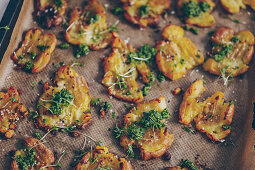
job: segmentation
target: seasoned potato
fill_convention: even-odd
[[[141,27],[146,27],[149,25],[154,25],[158,23],[160,18],[160,14],[161,14],[167,9],[170,7],[170,0],[125,0],[121,0],[124,4],[124,8],[125,12],[124,16],[125,16],[127,20],[134,24],[138,25]]]
[[[129,131],[129,127],[135,125],[135,126],[140,123],[137,123],[143,119],[145,114],[152,111],[157,113],[157,118],[162,117],[166,109],[166,104],[165,97],[160,97],[153,100],[137,104],[137,106],[129,111],[129,113],[124,116],[124,119],[121,125],[122,128],[127,129],[128,133],[127,135],[120,135],[120,145],[124,147],[127,151],[130,146],[136,148],[140,151],[140,158],[143,160],[147,160],[152,158],[156,158],[162,156],[172,144],[174,138],[174,134],[169,134],[166,126],[164,125],[160,128],[148,126],[148,127],[144,129],[144,132],[140,139],[130,137]],[[166,118],[164,117],[160,122],[164,124]],[[149,117],[154,120],[155,117]],[[139,129],[137,127],[132,129]],[[147,123],[151,121],[146,121]]]
[[[106,19],[106,15],[104,7],[96,0],[89,0],[87,4],[82,11],[79,7],[77,7],[71,12],[70,17],[69,26],[66,31],[65,36],[66,39],[69,43],[77,45],[80,44],[84,44],[88,45],[91,49],[96,50],[102,49],[106,47],[111,43],[112,37],[112,30],[108,28],[107,27]]]
[[[11,138],[14,134],[14,130],[16,126],[16,122],[20,119],[27,115],[27,110],[20,102],[20,98],[17,89],[14,87],[10,87],[6,93],[2,92],[0,92],[0,132],[5,135],[6,138]]]
[[[38,108],[39,114],[38,123],[40,127],[46,129],[50,129],[54,127],[54,126],[62,128],[69,126],[75,126],[79,128],[84,128],[87,124],[91,122],[90,105],[91,98],[88,91],[88,87],[83,77],[78,74],[74,69],[68,66],[60,67],[55,76],[55,82],[56,86],[50,86],[48,82],[45,83],[44,88],[44,93],[40,97],[38,101]]]
[[[177,5],[178,11],[180,16],[183,16],[187,24],[194,25],[201,27],[210,27],[214,25],[215,25],[216,22],[214,17],[211,14],[215,6],[216,5],[214,1],[210,0],[178,0]]]
[[[51,55],[55,48],[56,44],[56,38],[54,34],[50,33],[44,34],[41,29],[30,29],[26,34],[25,39],[22,43],[21,47],[16,51],[12,57],[12,58],[17,65],[19,69],[22,69],[28,72],[34,73],[38,73],[39,72],[44,68],[45,68],[48,63],[50,60]]]
[[[245,9],[246,7],[246,5],[248,5],[253,9],[255,10],[255,0],[222,0],[220,1],[224,9],[230,13],[232,13],[232,14],[240,12],[241,7],[242,8]]]
[[[17,150],[14,155],[14,159],[11,163],[11,170],[17,170],[24,169],[23,167],[22,169],[19,161],[20,159],[30,157],[29,162],[31,162],[28,166],[26,169],[36,170],[43,169],[50,170],[54,170],[54,168],[49,166],[50,165],[53,163],[54,163],[55,159],[53,152],[44,145],[40,140],[31,137],[25,139],[25,144],[24,149]]]
[[[156,48],[158,52],[156,58],[156,62],[160,71],[167,77],[172,80],[175,80],[181,78],[186,74],[186,70],[192,69],[193,68],[198,65],[202,64],[204,61],[204,57],[202,53],[198,50],[195,44],[184,35],[184,31],[181,27],[174,25],[169,25],[164,28],[162,35],[165,40],[158,43]]]
[[[56,10],[57,8],[58,13],[62,16],[64,15],[67,7],[67,3],[66,0],[37,0],[37,9],[41,10],[42,12],[47,6],[51,6],[55,8]]]
[[[137,50],[128,44],[125,44],[119,37],[115,32],[113,35],[112,52],[109,57],[105,58],[103,65],[105,74],[102,80],[102,82],[108,89],[109,94],[121,99],[128,101],[137,103],[143,101],[143,95],[139,88],[138,84],[137,84],[136,80],[138,76],[138,72],[141,74],[145,83],[149,82],[149,75],[150,71],[145,62],[128,62],[128,54]]]
[[[102,169],[121,170],[132,170],[132,166],[131,163],[124,158],[120,158],[117,156],[111,153],[110,153],[108,148],[104,146],[96,146],[93,150],[89,152],[85,155],[83,157],[81,160],[74,169],[75,170],[83,170],[98,169],[102,168]]]
[[[224,93],[219,91],[215,92],[211,97],[202,102],[197,102],[197,98],[201,96],[205,89],[202,80],[198,80],[192,84],[187,90],[184,95],[183,100],[180,106],[179,113],[179,119],[180,123],[186,124],[190,124],[194,120],[196,124],[196,128],[200,131],[206,134],[211,140],[215,141],[219,141],[226,137],[230,133],[231,129],[230,125],[234,114],[234,106],[233,102],[225,102],[224,97]]]
[[[253,56],[254,50],[254,35],[250,31],[246,30],[241,31],[235,34],[231,28],[225,27],[221,27],[217,29],[217,30],[211,38],[211,42],[213,43],[211,58],[207,59],[203,66],[204,70],[208,71],[213,74],[221,75],[223,71],[227,75],[233,77],[245,73],[249,68],[248,64],[249,64]]]

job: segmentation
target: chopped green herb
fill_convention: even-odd
[[[41,79],[38,83],[39,85],[43,85],[43,81]]]
[[[190,27],[185,25],[184,27],[183,25],[183,29],[189,31],[194,34],[197,35],[198,35],[198,29],[193,27]]]
[[[42,138],[39,132],[37,131],[35,131],[35,137],[40,140]]]
[[[116,113],[114,112],[112,112],[112,118],[116,118]]]
[[[211,7],[208,3],[204,1],[205,2],[200,2],[199,5],[202,11],[205,12],[209,11]]]
[[[84,65],[84,64],[79,62],[74,59],[72,65],[71,63],[71,67],[75,66],[79,66],[83,67]]]
[[[3,26],[5,27],[0,27],[0,29],[3,29],[7,30],[11,29],[7,26]]]
[[[161,82],[165,81],[165,79],[166,79],[164,75],[160,72],[157,77],[158,81]]]
[[[31,72],[33,67],[34,67],[34,64],[32,62],[28,61],[27,61],[24,66],[23,69],[23,70],[27,72]]]
[[[57,7],[57,8],[61,8],[63,4],[63,0],[55,0],[54,3]]]
[[[207,77],[203,77],[203,84],[206,85],[207,83]]]
[[[63,61],[58,64],[61,66],[65,65],[65,64]]]
[[[131,62],[138,61],[136,62],[140,61],[143,61],[147,63],[149,63],[153,60],[156,55],[157,51],[155,48],[151,48],[148,44],[146,44],[136,52],[131,52],[128,56],[128,60]]]
[[[37,82],[33,81],[30,83],[31,88],[34,89],[35,87],[35,83]]]
[[[100,106],[100,112],[105,111],[105,112],[109,110],[111,108],[111,104],[107,101],[105,102],[103,102]]]
[[[89,21],[89,25],[91,23],[94,23],[99,20],[99,18],[97,14],[92,16],[91,16]]]
[[[51,47],[50,46],[44,45],[37,45],[37,48],[42,52],[43,52],[47,49]]]
[[[181,161],[180,165],[182,169],[183,168],[188,168],[190,170],[198,170],[198,169],[194,164],[194,163],[186,159],[187,160]]]
[[[98,140],[100,141],[97,141],[96,145],[101,146],[102,145],[102,141]]]
[[[140,8],[140,16],[143,17],[144,17],[149,14],[150,10],[150,7],[147,5],[142,5]]]
[[[79,57],[84,56],[88,54],[89,52],[90,51],[88,46],[84,44],[80,44],[78,48],[75,52],[75,57],[77,58],[81,58]]]
[[[232,99],[229,104],[230,105],[234,104],[234,101]]]
[[[135,154],[134,153],[133,148],[131,144],[128,144],[127,155],[129,156],[127,157],[134,158]]]
[[[102,99],[103,98],[98,98],[96,99],[92,98],[91,103],[92,106],[98,106]]]
[[[211,36],[215,33],[215,30],[212,30],[208,32],[208,35]]]
[[[231,131],[231,126],[227,125],[223,125],[222,128],[225,130],[230,129]]]
[[[190,18],[192,17],[196,17],[200,15],[201,13],[201,9],[197,2],[191,1],[187,2],[184,2],[181,8],[181,12],[182,11],[184,16]]]
[[[112,131],[115,138],[118,139],[122,136],[125,136],[127,131],[127,129],[122,129],[120,128],[116,125],[113,129]]]
[[[114,8],[112,8],[111,11],[114,15],[120,15],[124,13],[124,10],[122,8],[118,7]]]
[[[208,119],[212,118],[213,115],[211,113],[208,117]]]
[[[184,127],[186,126],[183,127],[181,128],[187,132],[194,134],[195,134],[195,131],[190,129],[189,127]]]
[[[156,78],[153,72],[150,72],[149,77],[149,82],[145,84],[142,90],[143,94],[143,96],[147,96],[149,91],[151,88],[152,82],[154,82]]]
[[[31,56],[31,59],[34,60],[36,58],[37,54],[33,52],[28,54],[32,55]]]
[[[58,48],[63,49],[68,49],[70,45],[67,43],[63,43],[59,45],[58,44]]]
[[[118,30],[118,29],[115,24],[112,24],[108,29],[109,32],[117,32]]]
[[[29,150],[31,149],[27,149],[25,150],[25,154],[24,156],[20,155],[18,155],[14,158],[17,162],[19,166],[19,168],[23,170],[27,170],[29,166],[31,166],[35,164],[36,163],[35,156],[35,150],[33,149]]]
[[[239,42],[240,38],[237,36],[233,36],[231,40],[231,41],[235,43],[238,42]]]
[[[145,128],[138,126],[134,123],[135,124],[133,124],[129,126],[128,127],[127,131],[128,135],[128,138],[131,139],[141,140],[144,134]]]
[[[213,55],[213,57],[216,61],[220,61],[224,59],[234,48],[235,47],[231,44],[227,44],[229,45],[224,44],[221,49],[218,53]]]
[[[17,98],[15,97],[17,96],[11,96],[10,99],[10,101],[14,102],[18,102]]]

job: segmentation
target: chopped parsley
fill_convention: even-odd
[[[130,125],[127,130],[128,138],[131,139],[141,140],[144,134],[145,128],[138,126],[134,123],[135,124]]]
[[[148,44],[145,44],[144,46],[140,48],[137,52],[133,52],[129,53],[128,57],[128,61],[130,62],[134,62],[134,61],[138,62],[139,61],[143,61],[147,63],[149,63],[153,60],[156,55],[157,51],[155,48],[151,48]]]
[[[130,144],[128,144],[128,148],[127,151],[128,157],[133,158],[135,157],[134,151],[132,145]]]
[[[183,161],[182,160],[180,164],[181,168],[188,168],[190,170],[198,170],[198,168],[194,165],[195,164],[187,159]]]
[[[199,3],[192,1],[188,1],[190,2],[184,2],[181,8],[181,9],[183,13],[184,17],[188,17],[188,18],[200,16],[201,13],[204,12],[208,12],[206,11],[210,10],[211,6],[206,2],[199,2]]]
[[[165,81],[165,79],[166,79],[164,75],[160,72],[157,77],[158,81],[161,82]]]
[[[229,45],[224,44],[221,49],[218,53],[213,55],[213,57],[216,61],[220,61],[224,59],[234,48],[235,47],[231,44],[227,44]]]
[[[149,14],[150,10],[150,7],[147,5],[142,5],[140,8],[140,16],[143,17],[144,17]]]
[[[231,40],[231,41],[235,43],[238,42],[239,42],[240,38],[237,36],[233,36]]]
[[[223,125],[222,128],[225,130],[230,129],[231,131],[231,126],[227,125]]]
[[[39,85],[43,85],[43,81],[41,79],[38,83]]]
[[[99,20],[99,18],[97,14],[96,15],[92,15],[89,20],[89,23],[88,24],[94,23]]]
[[[80,44],[78,48],[75,52],[75,57],[77,58],[81,58],[79,57],[84,56],[88,54],[89,52],[90,51],[88,46],[84,44]]]
[[[36,162],[35,157],[35,150],[33,149],[29,150],[31,149],[27,149],[25,150],[25,154],[24,156],[20,155],[18,155],[14,158],[17,162],[19,166],[19,168],[23,170],[27,170],[29,166],[33,166]]]
[[[234,104],[234,101],[232,99],[229,104],[230,105]]]
[[[30,83],[31,88],[34,89],[35,87],[35,83],[37,82],[33,81]]]
[[[34,52],[30,53],[29,53],[31,57],[32,61],[33,60],[36,58],[37,54]]]
[[[68,49],[70,45],[67,43],[63,43],[59,45],[58,44],[58,48],[63,49]]]
[[[103,111],[105,112],[107,111],[111,108],[111,104],[107,101],[102,103],[101,102],[100,108],[100,112],[104,112]]]
[[[123,8],[117,7],[116,8],[112,8],[111,11],[114,15],[120,15],[124,13],[124,12]]]
[[[147,96],[149,91],[150,91],[152,83],[153,82],[154,82],[156,78],[153,72],[150,72],[149,75],[149,82],[145,84],[142,90],[143,94],[143,96]]]
[[[27,72],[31,72],[33,67],[34,67],[34,65],[31,61],[27,61],[24,66],[23,69],[23,70]]]
[[[14,102],[18,102],[18,98],[17,100],[16,96],[11,96],[10,99],[10,101]]]
[[[103,98],[95,98],[97,99],[92,98],[91,103],[92,106],[98,106],[100,103],[102,99]]]
[[[61,8],[63,4],[63,0],[55,0],[54,3],[57,7],[57,8]]]
[[[35,137],[40,140],[42,138],[39,132],[37,131],[35,131]]]
[[[193,27],[190,27],[185,25],[184,27],[183,25],[183,29],[189,31],[194,34],[197,35],[198,35],[198,29]]]
[[[44,45],[37,45],[37,48],[42,52],[43,52],[47,49],[51,47],[50,46]]]
[[[208,3],[204,1],[205,2],[200,2],[199,5],[202,11],[205,12],[209,11],[211,7]]]

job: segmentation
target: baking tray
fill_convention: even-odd
[[[254,130],[252,129],[253,111],[253,104],[255,93],[255,68],[253,59],[249,71],[242,76],[237,77],[230,83],[228,87],[224,86],[221,79],[204,71],[199,67],[189,71],[184,78],[174,81],[167,80],[161,83],[157,82],[153,83],[151,92],[144,99],[149,100],[161,96],[165,96],[167,101],[167,108],[172,115],[167,124],[170,133],[174,133],[175,137],[173,144],[168,150],[171,155],[171,161],[165,161],[160,158],[147,161],[143,161],[134,159],[130,159],[134,169],[162,169],[166,167],[178,165],[182,159],[189,159],[211,169],[255,169],[254,136]],[[178,87],[187,89],[192,82],[203,77],[207,76],[206,92],[202,95],[206,98],[218,90],[225,92],[226,101],[235,100],[235,113],[232,124],[232,131],[230,135],[236,146],[225,146],[220,143],[213,143],[204,135],[200,133],[192,134],[187,132],[182,129],[182,125],[178,122],[178,115],[177,111],[182,100],[182,96],[174,96],[170,91]],[[74,60],[73,53],[73,48],[66,50],[55,49],[50,62],[47,67],[37,74],[29,74],[16,69],[10,57],[18,47],[26,31],[31,28],[39,27],[34,21],[32,15],[34,9],[33,0],[24,0],[16,25],[13,31],[9,45],[4,55],[0,69],[0,88],[2,91],[13,85],[22,91],[21,97],[22,101],[27,108],[34,110],[39,96],[42,94],[42,86],[37,84],[40,80],[49,81],[57,69],[52,65],[63,61],[67,64],[71,64]],[[101,140],[102,144],[110,148],[110,151],[124,157],[125,153],[123,149],[108,130],[108,128],[113,128],[118,121],[127,113],[124,104],[130,104],[109,96],[107,93],[107,88],[100,83],[103,76],[102,59],[110,54],[110,48],[103,50],[90,52],[88,56],[79,58],[78,62],[84,63],[84,67],[79,67],[75,66],[74,69],[85,78],[89,85],[89,92],[94,97],[100,97],[105,101],[109,101],[113,107],[112,109],[118,114],[116,120],[109,116],[102,120],[98,113],[92,109],[93,123],[81,132],[93,137],[96,140]],[[118,28],[121,39],[138,48],[146,43],[153,45],[162,39],[160,31],[169,24],[183,25],[176,14],[175,1],[172,1],[171,9],[167,10],[168,16],[161,20],[157,28],[151,28],[141,29],[127,22],[123,16],[115,16],[108,12],[107,19],[109,25],[114,23],[119,20]],[[226,13],[218,3],[213,13],[217,22],[216,26],[209,28],[199,29],[199,35],[194,35],[188,32],[185,33],[198,47],[206,57],[206,51],[209,50],[209,37],[207,33],[219,26],[228,26],[232,28],[236,31],[247,29],[255,33],[254,26],[255,22],[250,19],[254,12],[249,9],[243,10],[238,14],[233,15],[232,17],[247,23],[243,24],[238,24],[224,17]],[[18,123],[15,135],[9,140],[1,139],[0,146],[0,169],[8,169],[12,158],[8,155],[11,151],[21,148],[20,142],[26,137],[32,136],[36,130],[32,122],[26,118]],[[58,157],[64,149],[67,153],[61,161],[62,167],[59,169],[70,169],[69,165],[73,156],[73,151],[82,147],[85,138],[80,137],[75,139],[64,133],[59,133],[55,136],[51,135],[47,136],[48,143],[45,144],[54,151]],[[107,9],[120,5],[119,1],[115,0],[100,0]],[[80,5],[83,1],[72,0],[68,0],[68,11],[74,7]],[[51,30],[45,30],[45,32],[52,32],[56,34],[63,29],[59,27]],[[36,85],[34,89],[31,88],[31,82],[35,82]]]

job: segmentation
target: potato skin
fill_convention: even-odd
[[[51,55],[54,50],[56,45],[56,40],[57,42],[55,35],[51,33],[48,33],[44,34],[41,29],[31,29],[26,33],[24,41],[22,43],[21,47],[16,51],[12,57],[13,61],[18,65],[17,69],[21,69],[25,67],[25,63],[21,61],[23,60],[26,61],[30,61],[34,65],[31,71],[31,73],[36,73],[40,72],[43,68],[45,68],[48,63],[50,60]],[[43,52],[36,47],[39,45],[44,45],[50,47],[46,49]],[[36,57],[35,60],[31,59],[30,53],[34,53],[38,55]],[[25,57],[23,58],[25,59],[21,59],[21,56]]]
[[[184,29],[176,25],[169,25],[164,28],[164,29],[162,33],[162,36],[165,40],[159,42],[156,47],[157,51],[158,51],[156,57],[156,62],[159,69],[165,76],[172,80],[174,80],[182,78],[186,73],[186,71],[191,69],[203,63],[204,62],[204,58],[203,54],[199,51],[194,43],[184,35]]]
[[[213,141],[220,141],[226,137],[232,131],[227,127],[231,124],[234,113],[234,104],[229,102],[225,102],[224,97],[224,93],[219,91],[215,92],[213,95],[202,102],[197,102],[197,98],[201,96],[205,89],[202,80],[198,80],[192,84],[187,90],[184,95],[183,100],[180,106],[179,111],[179,119],[180,123],[185,124],[189,124],[194,121],[196,123],[196,127],[200,132],[204,133]]]
[[[190,17],[192,18],[184,17],[186,23],[190,25],[194,25],[200,27],[210,27],[216,24],[215,18],[210,13],[212,12],[216,5],[214,1],[210,0],[191,0],[194,2],[198,2],[196,3],[202,2],[206,2],[211,6],[210,10],[206,12],[202,12],[200,16],[196,17]],[[177,2],[177,6],[178,12],[180,16],[183,16],[183,13],[181,9],[183,5],[183,3],[191,1],[189,0],[178,0]]]
[[[70,43],[75,45],[84,44],[88,45],[90,49],[94,50],[98,50],[106,48],[111,42],[112,40],[112,33],[108,31],[106,20],[106,13],[104,8],[101,3],[100,3],[96,0],[89,0],[86,6],[82,9],[81,10],[78,6],[74,8],[70,15],[69,27],[67,29],[65,33],[65,39]],[[81,20],[80,18],[87,15],[87,11],[89,11],[89,15],[85,18],[93,17],[95,14],[98,18],[98,20],[94,22],[95,23],[88,21],[84,21],[87,19],[83,19]],[[82,33],[79,32],[82,31]],[[99,35],[99,37],[96,36]]]
[[[96,146],[93,150],[84,155],[80,162],[79,162],[73,170],[91,169],[95,169],[98,168],[103,165],[104,166],[110,168],[114,170],[132,170],[132,166],[131,163],[124,158],[120,158],[115,155],[111,153],[110,153],[108,148],[104,146]],[[93,158],[98,161],[94,163],[91,162],[91,158]],[[98,156],[98,155],[100,155],[99,159]]]
[[[164,10],[168,9],[170,6],[171,5],[170,0],[160,0],[162,1],[154,0],[141,0],[137,1],[131,0],[120,0],[124,3],[124,7],[123,8],[125,11],[124,15],[127,20],[134,24],[144,28],[148,26],[158,25],[160,19],[160,15],[164,12]],[[143,18],[140,14],[140,8],[144,5],[150,6],[149,7],[150,10],[148,15],[144,17]]]
[[[226,27],[221,27],[217,29],[217,30],[211,38],[211,42],[214,43],[222,45],[227,44],[231,44],[235,47],[234,48],[222,61],[217,61],[213,58],[211,57],[204,63],[203,68],[206,71],[208,71],[213,74],[220,75],[221,75],[221,69],[228,67],[226,70],[226,74],[230,74],[234,77],[244,73],[248,71],[249,67],[248,63],[249,64],[253,56],[254,52],[254,36],[251,32],[247,30],[243,30],[237,33],[233,33],[235,32],[230,28]],[[231,40],[234,36],[239,38],[239,42],[232,42]],[[212,51],[212,55],[217,49],[217,48],[213,48]]]
[[[26,109],[20,101],[19,93],[18,92],[16,88],[12,86],[13,87],[10,87],[6,93],[4,92],[0,92],[0,104],[1,108],[0,113],[0,133],[5,134],[5,136],[7,139],[11,138],[14,134],[14,130],[16,126],[17,121],[20,119],[25,117],[28,113],[27,109]]]
[[[127,60],[127,55],[131,52],[136,52],[136,49],[120,40],[119,36],[117,33],[113,33],[113,40],[111,45],[112,49],[112,53],[108,57],[104,59],[103,65],[105,74],[102,80],[102,84],[104,84],[107,88],[108,86],[108,93],[111,95],[115,96],[115,97],[126,101],[133,102],[137,103],[143,101],[143,95],[141,91],[139,89],[138,82],[137,84],[136,80],[138,76],[138,73],[142,76],[143,80],[146,84],[149,80],[149,75],[150,71],[145,62],[128,63]],[[132,69],[133,69],[131,76],[127,77],[125,80],[127,84],[127,89],[121,89],[117,87],[113,84],[117,81],[118,75],[119,74],[123,74],[127,73],[127,72]],[[128,96],[126,93],[128,90],[130,93]]]
[[[72,125],[70,126],[75,126],[79,128],[85,128],[92,120],[91,115],[89,111],[90,109],[90,105],[91,97],[88,91],[88,87],[83,77],[81,76],[72,68],[69,66],[65,65],[60,67],[58,71],[56,72],[54,81],[56,86],[50,86],[48,82],[45,83],[44,88],[44,93],[40,97],[38,101],[38,106],[39,116],[37,120],[38,126],[43,129],[48,130],[56,126],[66,127]],[[73,98],[73,104],[69,104],[68,106],[62,106],[62,111],[61,115],[54,115],[47,112],[47,108],[49,108],[51,104],[43,101],[46,100],[50,100],[53,94],[62,90],[62,89],[66,89],[72,94]],[[45,118],[48,121],[44,121]]]
[[[39,140],[35,138],[29,137],[31,138],[26,138],[25,141],[24,149],[33,147],[33,148],[35,151],[35,159],[37,162],[37,164],[33,167],[29,167],[32,169],[38,169],[38,170],[42,167],[54,163],[55,159],[53,152],[49,149]],[[11,170],[18,170],[20,169],[18,163],[15,159],[11,162]],[[22,150],[17,150],[14,155],[14,157],[19,156],[17,155],[23,154],[24,150],[20,149]],[[50,170],[54,170],[54,168],[52,167],[47,167],[44,169]]]
[[[150,159],[159,157],[163,155],[171,145],[174,139],[174,135],[169,133],[168,132],[168,128],[164,127],[160,129],[156,129],[148,128],[145,132],[143,137],[144,138],[139,141],[138,141],[134,139],[130,139],[126,136],[121,136],[120,139],[120,145],[124,147],[124,149],[128,149],[128,145],[132,145],[136,148],[140,150],[140,158],[143,160],[148,160]],[[137,107],[130,110],[128,114],[125,115],[122,123],[122,127],[125,128],[137,121],[143,116],[143,112],[148,112],[151,110],[155,110],[159,112],[162,112],[166,107],[165,97],[161,97],[148,101],[142,102],[137,104]],[[151,136],[155,136],[152,139]],[[145,139],[147,140],[142,140]]]

